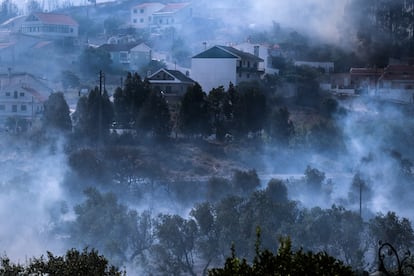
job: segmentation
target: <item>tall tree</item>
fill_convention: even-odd
[[[209,104],[211,109],[213,120],[213,126],[216,135],[216,139],[223,140],[225,136],[229,131],[228,120],[230,116],[230,111],[228,106],[229,104],[229,94],[225,92],[224,87],[220,85],[220,87],[212,89],[208,95]],[[226,115],[227,112],[227,117]]]
[[[379,214],[373,218],[369,222],[369,231],[374,249],[378,246],[378,241],[386,242],[392,244],[398,252],[402,253],[414,245],[414,231],[411,225],[411,222],[406,218],[400,217],[394,212],[389,212],[386,214]]]
[[[72,131],[72,122],[70,116],[70,112],[69,107],[66,101],[62,92],[56,92],[58,93],[53,93],[49,96],[47,101],[44,104],[44,123],[46,128],[66,132]]]
[[[26,4],[26,8],[29,13],[38,12],[42,11],[43,8],[39,2],[35,0],[29,0]]]
[[[153,248],[153,252],[155,255],[157,268],[161,274],[170,275],[180,275],[186,273],[195,276],[195,241],[197,233],[197,227],[195,222],[191,219],[187,220],[177,215],[160,215],[155,231],[159,243]]]
[[[1,4],[0,11],[0,22],[3,22],[9,19],[18,15],[18,8],[16,4],[11,0],[3,0]]]
[[[191,135],[205,135],[211,133],[210,116],[209,111],[209,107],[206,94],[202,90],[201,86],[198,84],[193,85],[195,86],[189,88],[182,98],[181,105],[179,113],[179,126],[181,130],[184,134]]]
[[[124,88],[117,88],[114,94],[114,104],[116,119],[117,122],[125,128],[133,127],[136,123],[141,108],[151,91],[147,82],[142,80],[140,76],[136,73],[133,74],[129,72],[124,82]]]
[[[256,81],[251,83],[245,83],[241,84],[236,88],[239,92],[238,96],[235,103],[234,110],[234,127],[236,131],[240,136],[244,136],[250,133],[257,133],[261,131],[265,125],[266,119],[266,98],[260,86]]]
[[[281,108],[277,108],[273,110],[268,121],[268,125],[269,133],[271,137],[275,142],[279,143],[284,146],[288,145],[290,140],[294,134],[294,126],[290,118],[290,114],[286,106]]]
[[[102,193],[95,189],[91,188],[84,191],[87,197],[85,201],[75,207],[76,220],[72,224],[70,228],[71,240],[78,246],[87,246],[97,248],[117,264],[121,264],[129,259],[128,254],[132,240],[137,230],[138,215],[136,211],[131,210],[124,205],[119,203],[115,195],[111,193]]]
[[[152,91],[144,102],[142,107],[138,115],[136,127],[137,129],[146,131],[159,138],[167,138],[171,131],[172,125],[170,113],[168,105],[164,96],[162,93],[156,91]]]
[[[83,99],[79,99],[77,106],[77,109],[74,115],[76,124],[75,127],[75,133],[91,140],[101,142],[106,138],[109,133],[109,129],[113,121],[113,107],[106,91],[101,92],[99,88],[97,87],[91,90],[88,96]]]

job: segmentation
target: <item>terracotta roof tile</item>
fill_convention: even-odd
[[[188,2],[183,2],[181,3],[174,3],[168,4],[156,13],[174,13],[191,4]]]
[[[79,24],[73,19],[69,16],[64,14],[44,13],[34,13],[34,17],[35,15],[38,19],[44,23],[51,24],[60,24],[65,25],[78,26]]]

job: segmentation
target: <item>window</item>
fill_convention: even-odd
[[[12,94],[10,92],[6,92],[5,94],[6,96],[10,96]]]
[[[19,96],[20,94],[20,97],[24,97],[25,95],[25,93],[24,92],[20,92]]]
[[[166,93],[171,93],[171,89],[172,91],[171,87],[172,86],[166,86]]]
[[[17,105],[12,105],[12,112],[17,112]]]
[[[249,78],[250,78],[250,74],[247,74],[246,77]]]
[[[137,13],[137,9],[133,9],[133,13],[136,14]]]
[[[144,9],[140,9],[140,12],[141,14],[144,13]]]
[[[120,52],[119,57],[120,62],[128,62],[128,53],[126,52]]]
[[[18,92],[16,91],[14,91],[14,98],[16,99],[18,96]]]
[[[21,111],[26,111],[27,110],[27,106],[25,105],[21,105]]]
[[[148,17],[148,22],[151,22],[151,16]]]
[[[137,23],[137,19],[133,19],[133,23]]]
[[[144,19],[142,17],[140,20],[140,23],[143,23],[144,21]]]
[[[5,111],[6,110],[5,105],[0,105],[0,111]]]

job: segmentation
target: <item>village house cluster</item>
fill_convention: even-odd
[[[41,114],[43,101],[56,89],[50,80],[45,80],[33,73],[21,72],[16,64],[17,59],[25,55],[38,60],[46,59],[55,54],[56,40],[63,44],[79,48],[84,47],[94,47],[109,53],[113,65],[126,71],[136,72],[153,60],[166,62],[167,67],[154,72],[148,71],[145,76],[153,89],[164,93],[171,105],[176,105],[189,86],[199,83],[207,94],[211,89],[221,86],[227,88],[230,83],[236,85],[245,81],[259,80],[267,74],[278,74],[279,69],[272,66],[272,58],[285,56],[279,45],[264,45],[251,43],[247,41],[240,43],[228,43],[224,45],[209,45],[205,41],[199,52],[194,54],[191,59],[191,66],[187,68],[179,66],[168,58],[168,54],[152,49],[146,42],[114,36],[97,45],[79,43],[79,23],[69,15],[50,12],[35,12],[28,15],[13,18],[0,24],[0,58],[1,70],[5,72],[0,75],[0,121],[4,122],[9,116],[15,116],[30,120]],[[329,61],[321,62],[302,60],[294,60],[294,65],[312,67],[324,72],[325,76],[320,82],[320,88],[335,94],[354,96],[363,94],[381,99],[404,103],[413,103],[414,87],[414,60],[392,61],[386,68],[352,68],[347,73],[335,73],[334,62]],[[194,14],[192,2],[183,2],[166,4],[151,2],[133,5],[128,12],[130,16],[124,20],[127,26],[139,30],[144,30],[155,36],[165,29],[170,28],[177,30],[184,28]]]

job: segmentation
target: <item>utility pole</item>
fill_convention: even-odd
[[[99,103],[98,110],[99,114],[98,115],[98,146],[101,146],[102,144],[102,120],[103,122],[102,117],[102,94],[103,96],[102,89],[102,84],[104,80],[104,75],[102,71],[103,70],[100,70],[99,75],[99,94],[98,105]]]

